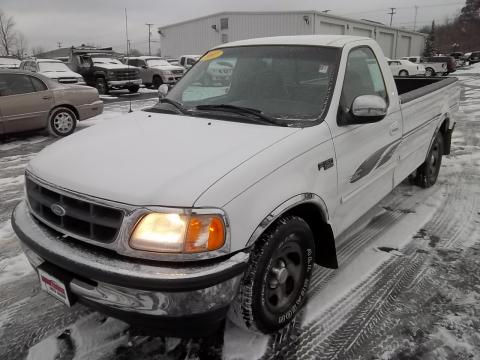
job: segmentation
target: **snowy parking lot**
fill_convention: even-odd
[[[23,171],[29,160],[42,149],[56,140],[39,132],[6,139],[0,145],[0,286],[0,359],[131,359],[195,359],[199,358],[258,359],[480,359],[480,64],[456,71],[462,85],[461,105],[454,134],[451,155],[444,157],[439,179],[434,187],[424,190],[404,182],[363,218],[338,243],[340,270],[331,270],[317,267],[314,271],[307,305],[294,322],[281,332],[272,336],[257,335],[240,330],[229,322],[214,336],[204,339],[181,339],[157,337],[132,328],[118,320],[104,316],[80,305],[67,308],[40,290],[37,278],[23,254],[10,224],[10,213],[23,195]],[[77,131],[107,121],[114,121],[130,109],[125,96],[106,97],[103,115],[79,123]],[[157,102],[146,93],[132,101],[132,109],[136,112]]]

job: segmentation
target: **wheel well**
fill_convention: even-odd
[[[338,268],[338,263],[337,259],[334,235],[330,225],[325,221],[326,217],[322,210],[316,205],[312,203],[305,203],[288,210],[284,215],[294,215],[300,217],[306,221],[313,233],[316,246],[315,261],[318,265],[325,267],[334,269]]]
[[[52,113],[59,108],[63,107],[66,108],[67,108],[74,112],[75,115],[77,120],[79,120],[79,115],[78,111],[74,106],[67,104],[63,104],[61,105],[56,106],[50,111],[50,115]]]
[[[451,144],[452,130],[450,130],[450,121],[447,117],[441,125],[439,129],[439,131],[442,135],[444,142],[444,150],[443,155],[449,155],[451,150]]]

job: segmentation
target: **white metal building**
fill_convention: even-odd
[[[292,12],[223,12],[174,24],[164,26],[158,28],[161,49],[164,56],[178,57],[185,54],[202,54],[209,49],[219,44],[239,40],[260,37],[288,35],[327,34],[340,35],[355,35],[371,37],[377,40],[387,57],[395,59],[407,56],[414,56],[422,54],[424,47],[426,35],[416,32],[400,29],[392,28],[380,23],[362,20],[356,20],[315,11],[296,11]]]

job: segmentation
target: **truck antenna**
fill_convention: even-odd
[[[125,24],[126,40],[127,50],[126,48],[127,56],[127,68],[129,71],[129,60],[128,62],[129,56],[129,47],[128,28],[128,23],[127,8],[125,8]],[[129,96],[129,113],[133,112],[132,109],[132,105],[131,96]]]

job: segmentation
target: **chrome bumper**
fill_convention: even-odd
[[[140,79],[137,79],[133,80],[120,80],[108,81],[108,86],[119,87],[135,85],[140,85],[142,84],[142,80]]]
[[[96,249],[69,238],[59,236],[35,220],[29,213],[26,202],[22,201],[16,208],[12,216],[12,225],[20,240],[26,256],[36,270],[45,261],[74,276],[69,285],[71,292],[77,296],[80,301],[84,300],[114,310],[157,317],[167,316],[181,318],[227,308],[235,296],[249,256],[242,251],[225,260],[201,266],[178,267],[178,263],[170,267],[162,263],[158,266],[151,262],[141,262],[120,257],[100,249]],[[88,283],[82,280],[88,278]]]

